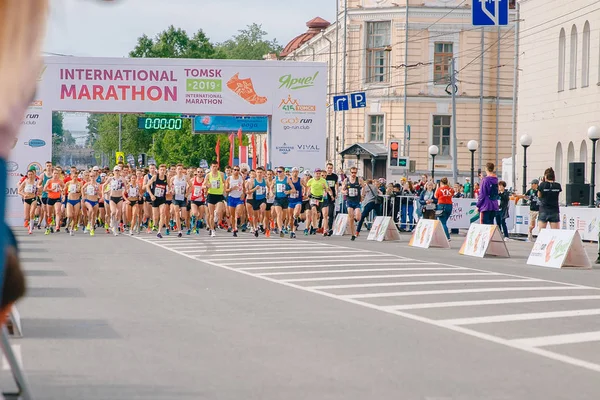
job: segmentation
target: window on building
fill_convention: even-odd
[[[369,133],[368,142],[384,142],[384,115],[369,115]]]
[[[451,153],[450,145],[451,133],[451,116],[439,115],[433,115],[433,127],[432,144],[438,146],[439,150],[439,156],[444,156],[449,157]]]
[[[563,91],[565,84],[565,73],[566,51],[566,34],[564,29],[561,29],[559,37],[559,50],[558,55],[559,53],[558,62],[558,91]]]
[[[366,71],[366,82],[369,83],[389,82],[389,68],[391,36],[391,22],[371,22],[367,23],[367,48]]]
[[[436,42],[434,45],[434,84],[445,84],[450,82],[450,66],[451,60],[453,56],[453,43],[444,43]]]
[[[570,89],[575,89],[577,84],[576,85],[577,71],[577,45],[578,47],[577,38],[577,29],[575,25],[573,25],[571,30],[570,47],[570,86],[569,84]]]
[[[583,88],[589,86],[589,75],[590,53],[590,25],[588,21],[586,21],[583,32],[582,49],[582,78],[581,82]]]

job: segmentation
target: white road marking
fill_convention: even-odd
[[[561,301],[584,300],[600,300],[600,296],[596,295],[592,295],[588,296],[554,296],[542,297],[520,298],[499,299],[466,301],[443,302],[429,303],[385,306],[392,310],[403,310],[426,309],[436,308],[459,307],[465,307],[485,305],[515,304],[524,303],[546,302]]]
[[[203,260],[204,263],[210,265],[285,286],[334,299],[343,301],[375,310],[384,312],[431,325],[447,329],[451,331],[468,335],[477,338],[545,357],[550,359],[594,371],[600,373],[600,365],[547,350],[528,346],[517,341],[509,340],[458,326],[444,324],[434,320],[416,315],[360,301],[350,296],[341,296],[300,286],[293,283],[285,282],[266,276],[261,276],[229,266],[208,260]],[[570,284],[548,280],[542,282],[563,285],[562,287],[538,287],[504,288],[471,289],[466,292],[514,291],[527,290],[600,290],[596,288]],[[199,261],[197,257],[173,250],[158,243],[151,243],[157,246],[193,260]],[[436,294],[452,292],[465,293],[464,291],[432,291]],[[506,274],[508,276],[523,278],[529,277]],[[384,253],[375,253],[381,254],[389,258],[395,257]],[[483,270],[471,269],[475,271],[488,272]],[[400,295],[412,295],[408,293],[400,293]],[[144,239],[139,237],[133,238],[144,241]]]
[[[465,318],[441,320],[441,323],[452,325],[468,325],[492,323],[503,322],[523,321],[544,319],[561,318],[587,316],[600,315],[600,309],[584,309],[582,310],[574,310],[549,312],[527,313],[513,314],[481,317]]]
[[[518,282],[522,282],[526,283],[540,281],[536,279],[492,279],[482,279],[480,280],[456,280],[426,281],[404,282],[392,282],[382,283],[360,284],[338,285],[309,286],[310,289],[317,290],[347,289],[356,288],[383,287],[406,286],[436,285],[451,284],[474,283],[497,283]]]
[[[547,286],[541,286],[539,287],[512,287],[490,288],[468,289],[444,290],[417,291],[409,292],[374,293],[347,295],[340,296],[341,298],[350,300],[387,297],[396,297],[422,295],[454,294],[473,293],[507,292],[514,291],[530,291],[563,290],[583,290],[588,288],[582,287]],[[398,310],[390,310],[394,312]]]
[[[311,268],[347,267],[351,265],[361,266],[366,265],[373,265],[373,263],[359,264],[355,263],[331,264],[319,264],[317,265],[307,264],[305,260],[301,265],[290,265],[290,262],[285,262],[285,266],[259,267],[255,267],[239,268],[239,270],[249,271],[256,270],[265,270],[288,269]],[[379,263],[375,264],[379,266],[392,265],[399,267],[396,269],[407,270],[422,270],[445,269],[451,269],[449,268],[434,268],[430,267],[422,268],[404,268],[403,265],[439,265],[435,263],[407,262],[397,263],[399,262]],[[228,266],[256,264],[282,264],[282,261],[265,261],[267,262],[251,263],[238,262],[236,263],[227,263]]]
[[[11,344],[11,347],[17,363],[22,370],[23,368],[23,362],[21,349],[21,345],[19,344]],[[2,355],[2,370],[9,371],[11,370],[11,368],[6,356]]]
[[[389,268],[357,269],[326,270],[295,271],[287,272],[278,272],[262,273],[256,274],[263,276],[280,276],[293,275],[316,274],[350,273],[353,272],[378,272],[414,270],[455,270],[458,268],[448,267],[427,267],[423,268]],[[315,268],[315,266],[301,266],[296,267],[280,267],[285,269],[294,268]],[[254,270],[265,269],[260,267],[253,268],[242,268],[242,270]],[[341,266],[336,264],[329,264],[331,265],[320,266],[323,268]],[[370,263],[368,264],[359,264],[362,265],[373,265]],[[397,264],[389,264],[393,266]],[[270,267],[277,269],[278,267]]]
[[[354,259],[357,257],[366,257],[371,258],[375,256],[379,257],[383,257],[383,255],[375,255],[360,253],[355,254],[339,255],[325,256],[327,255],[319,256],[319,259],[330,258],[334,258],[340,260],[346,258],[350,259]],[[232,257],[220,258],[221,261],[228,260],[244,260],[243,262],[233,263],[227,263],[227,265],[243,265],[247,264],[247,260],[264,260],[266,257],[246,257],[245,258],[243,254],[239,254],[243,257]],[[314,252],[310,252],[305,255],[296,257],[290,257],[286,255],[285,260],[297,259],[301,259],[308,260]],[[267,252],[264,254],[271,257],[275,255],[271,252]],[[273,261],[270,263],[280,263],[283,261]],[[260,264],[266,264],[269,262],[260,262]],[[349,253],[347,252],[341,252],[344,253]],[[210,258],[213,259],[213,257]]]
[[[571,334],[557,335],[541,337],[526,338],[512,340],[510,341],[513,345],[533,348],[547,346],[570,344],[582,343],[596,341],[600,341],[600,331],[596,331],[592,332],[576,333]]]
[[[280,254],[282,250],[287,253],[289,252],[300,253],[304,253],[308,252],[313,253],[339,253],[343,251],[337,250],[331,250],[315,251],[313,247],[308,247],[304,248],[300,247],[282,246],[276,246],[276,248],[270,247],[271,251],[264,251],[267,249],[244,249],[241,254],[251,254],[249,255],[258,254],[266,254],[275,255]],[[221,252],[234,253],[240,249],[240,247],[223,249],[221,248],[214,248],[210,246],[206,246],[200,250],[197,246],[195,250],[190,250],[184,249],[184,251],[188,253],[195,252]]]
[[[494,275],[502,275],[498,273],[478,273],[444,273],[422,274],[401,274],[379,275],[369,275],[347,276],[322,277],[310,278],[304,278],[284,279],[281,281],[288,282],[300,282],[323,281],[351,280],[362,279],[394,278],[409,278],[416,277],[439,276],[471,276]]]

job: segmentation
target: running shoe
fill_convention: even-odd
[[[279,238],[284,238],[285,237],[285,233],[282,231],[284,230],[282,230],[279,235],[281,237]]]
[[[95,235],[95,231],[96,230],[92,229],[90,231],[90,236],[94,236]]]
[[[234,232],[233,230],[233,237],[238,237],[237,231],[238,232],[236,229]]]
[[[181,238],[182,236],[182,232],[179,232],[178,234],[178,238]]]
[[[168,229],[166,229],[166,232],[165,232],[168,237],[170,234],[170,230]]]
[[[254,235],[257,239],[259,235],[259,234],[258,230],[257,229],[254,233]]]
[[[30,236],[33,232],[31,224],[28,229],[28,233]]]
[[[292,239],[296,238],[296,236],[295,232],[291,232],[290,234],[290,238]]]
[[[186,233],[188,236],[191,235],[191,229],[188,229]]]
[[[47,228],[45,232],[45,235],[49,235],[50,233],[50,228]]]
[[[216,237],[217,236],[215,231],[213,230],[212,229],[210,237],[211,236],[212,237]]]
[[[162,239],[163,237],[161,233],[159,231],[156,236],[158,238]]]

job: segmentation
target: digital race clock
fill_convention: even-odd
[[[181,130],[183,123],[183,118],[177,117],[138,117],[138,129],[153,129],[176,130]]]

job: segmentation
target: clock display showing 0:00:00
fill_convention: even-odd
[[[142,129],[167,129],[178,130],[182,129],[183,118],[163,118],[157,117],[159,118],[140,118],[140,123],[138,123],[138,127]]]

